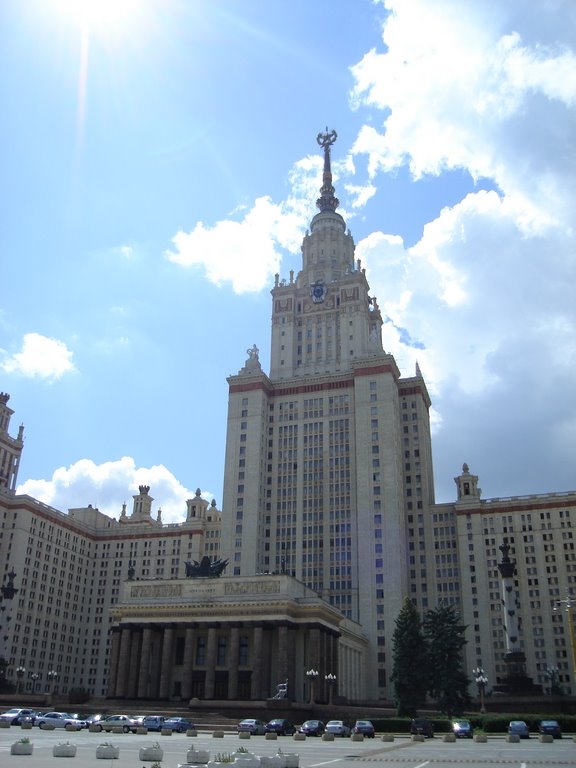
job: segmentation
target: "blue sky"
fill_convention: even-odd
[[[23,422],[26,440],[18,488],[60,509],[91,504],[117,517],[140,483],[148,484],[165,521],[180,520],[196,487],[221,506],[228,376],[243,367],[247,348],[257,343],[265,370],[269,361],[271,289],[276,271],[284,277],[300,267],[300,242],[315,209],[323,164],[315,138],[326,126],[339,132],[332,156],[337,196],[386,321],[382,341],[407,376],[418,361],[433,400],[435,478],[438,501],[454,499],[454,478],[465,461],[479,477],[485,498],[576,489],[576,252],[573,229],[576,198],[576,8],[571,0],[489,0],[279,1],[117,0],[4,0],[0,6],[0,95],[4,118],[0,124],[0,390],[11,394],[12,435]]]

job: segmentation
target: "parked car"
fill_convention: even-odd
[[[518,720],[510,721],[508,728],[508,734],[513,735],[518,735],[522,738],[529,738],[530,736],[529,728],[525,721]]]
[[[561,728],[557,720],[542,720],[539,724],[538,729],[540,734],[547,734],[551,735],[555,738],[562,738],[562,733]]]
[[[1,720],[9,722],[10,725],[20,725],[24,722],[30,722],[30,718],[36,718],[36,711],[29,709],[17,708],[13,708],[8,710],[0,715]]]
[[[375,734],[375,730],[374,726],[372,722],[368,720],[357,720],[354,726],[353,731],[354,733],[361,734],[369,738],[374,738]]]
[[[325,726],[323,722],[319,720],[306,720],[300,727],[298,732],[303,733],[308,736],[321,736],[325,730]]]
[[[100,729],[98,730],[109,732],[116,728],[121,728],[125,733],[130,732],[136,732],[138,725],[136,721],[128,715],[119,714],[117,715],[111,715],[101,719],[94,724]]]
[[[256,719],[244,719],[238,724],[237,728],[238,732],[248,732],[254,735],[264,735],[266,731],[265,725],[263,721]]]
[[[473,738],[473,728],[471,724],[468,720],[455,720],[452,724],[453,732],[457,738]]]
[[[54,711],[43,714],[36,719],[36,723],[40,729],[57,728],[65,728],[66,726],[70,726],[80,730],[86,727],[86,722],[68,713]]]
[[[158,715],[145,715],[139,721],[139,718],[135,718],[136,723],[146,728],[151,731],[160,731],[163,727],[165,720],[164,716]]]
[[[194,729],[194,724],[188,719],[184,717],[170,717],[163,720],[162,728],[168,728],[176,732],[181,733],[185,732],[185,731]]]
[[[351,730],[349,726],[345,722],[341,720],[329,720],[325,727],[325,732],[334,734],[335,736],[339,736],[343,737],[350,736]]]
[[[292,735],[296,732],[296,728],[291,722],[286,719],[276,718],[268,722],[265,726],[266,732],[274,732],[278,734],[287,736]]]
[[[431,722],[426,719],[417,718],[412,720],[410,728],[410,733],[413,735],[423,735],[428,738],[433,738],[434,734],[433,726]]]
[[[96,723],[103,719],[104,715],[102,714],[91,714],[85,718],[85,721],[88,727],[91,725]]]

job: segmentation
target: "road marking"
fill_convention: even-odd
[[[328,765],[334,763],[340,762],[345,758],[338,758],[332,760],[319,763],[312,764],[307,768],[318,768],[316,767],[321,766]]]
[[[414,767],[417,768],[423,768],[430,763],[430,761],[426,761],[422,763]]]

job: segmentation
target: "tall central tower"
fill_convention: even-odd
[[[402,601],[411,589],[409,573],[417,564],[412,524],[434,500],[427,391],[421,375],[402,380],[394,358],[383,350],[381,336],[382,317],[376,298],[371,296],[365,271],[355,257],[353,239],[337,209],[339,203],[332,183],[331,152],[337,133],[327,131],[316,138],[324,154],[323,181],[315,215],[302,244],[302,269],[285,280],[277,276],[272,292],[271,374],[262,371],[256,346],[249,350],[247,362],[237,375],[229,377],[229,401],[223,507],[222,553],[231,559],[231,574],[245,576],[265,572],[286,572],[298,578],[349,617],[363,625],[371,651],[362,688],[373,699],[388,698],[391,638]]]

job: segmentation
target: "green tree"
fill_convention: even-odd
[[[422,623],[416,608],[411,600],[407,597],[397,618],[393,635],[393,666],[391,678],[394,686],[394,693],[398,716],[415,716],[419,707],[425,703],[428,678],[426,671],[426,646],[422,630]]]
[[[463,648],[466,643],[465,634],[466,627],[460,623],[460,619],[453,605],[441,604],[426,612],[423,623],[423,632],[427,648],[428,692],[436,702],[439,709],[449,717],[462,712],[469,701],[468,688],[469,680],[463,669]]]

